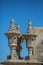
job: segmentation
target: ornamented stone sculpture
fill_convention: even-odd
[[[10,55],[9,56],[7,56],[7,61],[3,62],[1,64],[3,64],[3,65],[22,65],[23,64],[23,65],[40,65],[43,64],[43,50],[40,51],[40,54],[38,49],[39,49],[39,47],[41,48],[42,47],[43,48],[43,45],[42,45],[43,43],[41,44],[41,43],[43,39],[43,28],[32,28],[32,24],[30,20],[28,21],[28,28],[27,28],[27,32],[25,34],[22,35],[20,34],[20,25],[17,25],[16,29],[14,25],[14,19],[11,20],[10,29],[8,30],[8,32],[5,33],[6,36],[7,36],[8,39],[8,45],[10,47]],[[25,59],[21,58],[21,56],[20,56],[20,52],[22,48],[22,43],[24,39],[26,40],[26,46],[28,48],[28,56],[27,57],[25,57]],[[38,40],[40,41],[40,39],[42,39],[40,43],[41,45],[38,44],[39,43]],[[16,54],[14,53],[14,50],[16,50]],[[38,56],[38,54],[40,55]],[[41,36],[40,36],[41,33]],[[41,38],[38,38],[41,37]],[[39,56],[41,56],[39,57]],[[39,36],[39,37],[38,37]],[[39,45],[39,46],[38,45]],[[41,60],[40,60],[41,59]]]
[[[27,43],[25,44],[27,44],[28,52],[28,57],[27,55],[26,59],[31,60],[33,60],[33,55],[34,57],[33,53],[34,55],[34,44],[33,46],[32,41],[34,41],[37,36],[37,34],[33,33],[31,21],[29,19],[27,31],[23,36],[25,38]]]
[[[11,23],[11,25],[9,30],[7,30],[9,31],[4,34],[8,37],[9,44],[8,44],[10,48],[10,53],[11,59],[17,59],[18,57],[18,56],[14,54],[14,50],[16,50],[17,44],[17,39],[20,34],[19,27],[19,25],[17,29],[14,27],[14,20],[12,18]]]

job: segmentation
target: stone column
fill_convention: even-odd
[[[15,58],[16,60],[17,56],[16,54],[15,56],[14,50],[16,50],[17,44],[17,38],[18,37],[14,36],[13,37],[9,39],[9,43],[10,51],[11,59],[14,59]]]
[[[29,56],[32,55],[32,48],[28,48],[28,52]]]
[[[17,51],[18,59],[20,59],[20,55],[21,47],[18,46],[16,50]]]
[[[29,58],[27,59],[31,60],[30,57],[31,59],[33,48],[34,48],[32,44],[30,43],[32,43],[32,39],[30,38],[29,38],[25,41],[27,41],[27,45],[28,51],[28,56]]]
[[[15,58],[14,57],[14,49],[10,49],[11,59]]]
[[[20,57],[20,53],[22,48],[22,44],[23,38],[21,36],[19,39],[18,37],[17,45],[16,49],[17,53],[19,59],[23,59]]]

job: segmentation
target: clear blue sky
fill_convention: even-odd
[[[21,27],[20,28],[21,34],[25,33],[27,30],[28,20],[29,18],[32,22],[32,26],[35,27],[42,27],[43,25],[43,0],[0,0],[0,61],[2,61],[6,60],[7,56],[11,53],[10,52],[8,45],[8,42],[7,37],[3,34],[9,29],[10,25],[10,22],[13,17],[15,21],[15,23],[14,21],[15,26],[19,23]],[[24,47],[22,51],[21,52],[21,56],[23,57],[27,56],[28,53],[26,47],[26,42],[25,45],[24,43],[22,47]],[[25,41],[24,40],[24,42],[25,42]],[[26,50],[26,51],[25,52],[25,50]]]

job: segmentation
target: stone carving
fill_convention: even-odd
[[[16,62],[16,59],[19,64],[19,61],[21,62],[24,62],[25,65],[25,61],[27,64],[28,62],[34,62],[35,63],[35,62],[38,63],[38,60],[39,62],[43,62],[43,28],[32,28],[32,24],[30,20],[28,21],[28,28],[27,28],[27,32],[25,34],[22,35],[20,34],[20,25],[17,25],[16,29],[14,25],[14,19],[11,20],[10,29],[8,30],[8,32],[5,33],[6,36],[7,36],[8,39],[8,45],[10,47],[10,55],[9,56],[7,56],[7,61],[11,61],[11,62],[13,61]],[[23,61],[23,58],[20,57],[20,52],[22,48],[22,43],[24,39],[26,40],[26,46],[28,48],[28,56],[27,57],[25,57],[25,60]],[[15,55],[14,50],[16,50],[16,55]],[[22,61],[20,61],[21,59]],[[9,59],[11,59],[9,60]],[[39,65],[41,65],[39,64]],[[40,49],[40,50],[39,50]],[[18,61],[19,60],[19,61]],[[5,64],[6,65],[6,64]],[[11,64],[10,64],[11,65]]]
[[[25,59],[27,59],[27,60],[38,60],[35,58],[35,55],[37,56],[37,54],[35,54],[35,41],[37,37],[39,32],[39,29],[37,33],[34,31],[35,29],[32,28],[32,24],[30,20],[28,21],[28,28],[27,28],[27,32],[25,34],[22,35],[20,34],[20,25],[17,25],[16,29],[14,25],[14,20],[13,19],[11,20],[10,29],[8,30],[8,32],[5,33],[5,35],[8,37],[8,42],[9,44],[8,45],[9,45],[11,52],[10,52],[11,59],[23,59],[20,57],[20,52],[22,48],[22,43],[24,39],[26,40],[26,46],[28,48],[28,56]],[[16,55],[14,54],[14,50],[16,50],[17,54]],[[38,58],[38,57],[37,58]],[[35,59],[34,58],[35,58]]]

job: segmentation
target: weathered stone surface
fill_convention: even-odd
[[[5,34],[8,38],[8,45],[10,48],[10,54],[7,58],[7,61],[0,63],[3,65],[41,65],[42,64],[43,65],[43,27],[41,28],[32,28],[32,25],[30,19],[29,21],[27,31],[25,34],[21,35],[20,32],[20,27],[21,26],[17,25],[16,29],[14,25],[14,20],[11,20],[10,30],[9,28],[8,32],[5,33]],[[22,48],[22,43],[25,38],[26,42],[26,46],[28,49],[28,55],[29,56],[25,57],[25,59],[21,58],[20,56],[20,52]],[[14,51],[15,49],[17,53],[15,54],[14,55]],[[24,50],[24,52],[25,52],[25,51]]]

